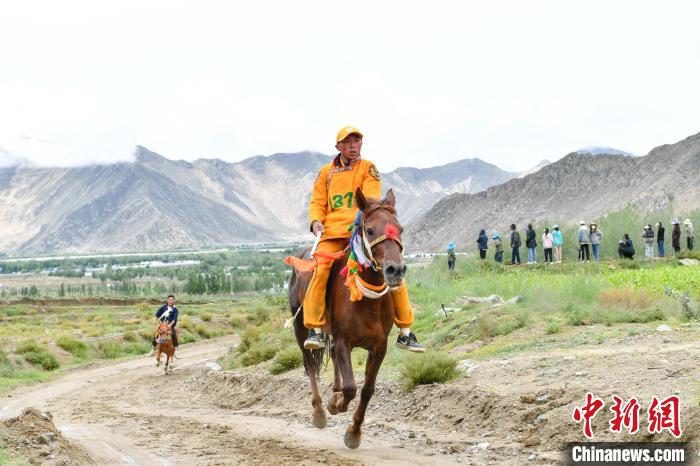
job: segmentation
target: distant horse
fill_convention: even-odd
[[[157,361],[156,367],[160,366],[161,362],[161,355],[165,352],[166,358],[164,370],[167,373],[170,361],[174,353],[174,347],[172,339],[172,334],[173,330],[170,324],[164,323],[160,323],[157,330],[156,337],[156,343],[157,343],[155,356]]]
[[[401,226],[396,218],[395,197],[392,190],[388,191],[384,200],[366,199],[359,188],[355,193],[358,208],[362,211],[360,219],[360,234],[365,236],[363,242],[365,255],[374,260],[374,266],[359,270],[360,284],[365,283],[362,300],[352,301],[341,270],[346,264],[350,251],[346,251],[344,258],[335,262],[328,280],[326,304],[326,326],[322,329],[326,335],[330,335],[330,353],[334,368],[333,394],[326,405],[331,415],[347,411],[350,401],[355,398],[357,390],[353,375],[351,359],[351,352],[356,346],[368,350],[364,383],[352,423],[347,429],[344,438],[345,446],[356,449],[361,443],[361,428],[369,401],[374,392],[377,375],[386,353],[389,334],[394,322],[394,306],[392,294],[387,291],[401,286],[406,273],[400,238]],[[302,351],[305,370],[309,378],[312,391],[312,422],[315,427],[324,428],[327,422],[316,380],[323,360],[324,349],[307,350],[302,347],[308,335],[308,329],[304,327],[302,304],[312,273],[293,271],[289,286],[289,301],[292,314],[301,309],[296,317],[294,327],[297,342]],[[302,258],[308,254],[308,250],[296,256]]]

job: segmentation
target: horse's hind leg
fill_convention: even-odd
[[[346,412],[349,404],[356,396],[357,388],[354,380],[350,355],[351,351],[348,344],[343,340],[339,339],[336,343],[336,353],[334,361],[338,366],[339,371],[342,378],[342,395],[336,398],[336,406],[339,412]]]
[[[312,394],[312,405],[313,409],[312,414],[312,422],[313,426],[320,429],[326,427],[327,423],[326,415],[323,407],[323,403],[319,391],[317,381],[318,369],[315,364],[312,351],[308,350],[302,350],[304,365],[307,374],[309,378]]]
[[[327,409],[331,415],[335,415],[339,413],[337,405],[338,402],[342,396],[342,383],[340,371],[338,363],[336,361],[336,354],[334,342],[331,347],[331,358],[333,362],[334,378],[332,389],[333,393],[328,401],[327,405]]]
[[[353,416],[353,421],[346,431],[344,442],[347,447],[353,449],[359,447],[361,440],[361,426],[364,420],[366,410],[370,400],[374,393],[377,374],[385,356],[386,352],[386,340],[368,352],[368,358],[366,363],[365,380],[361,391],[360,400]]]

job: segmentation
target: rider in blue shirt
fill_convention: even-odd
[[[156,326],[160,323],[165,323],[172,324],[172,335],[173,345],[176,349],[178,346],[176,327],[179,312],[175,304],[175,299],[174,295],[169,295],[167,299],[167,303],[159,308],[154,315],[156,319]],[[153,348],[149,356],[155,355],[156,339],[154,336],[152,343]]]

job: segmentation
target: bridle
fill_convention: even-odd
[[[157,332],[157,338],[160,343],[165,344],[171,338],[172,332],[172,327],[166,324],[162,323],[161,325],[160,323]],[[165,331],[162,331],[163,327],[164,324],[166,326]]]
[[[372,249],[377,245],[385,241],[392,241],[396,242],[402,253],[403,245],[400,239],[398,230],[394,233],[386,231],[380,236],[369,242],[366,230],[366,221],[372,214],[379,210],[385,210],[395,216],[396,212],[393,207],[383,204],[374,204],[365,211],[359,211],[355,223],[355,230],[351,239],[351,248],[354,243],[356,236],[361,232],[362,253],[369,261],[374,271],[379,272],[383,269],[374,257]],[[355,276],[355,283],[357,287],[365,297],[372,299],[377,299],[383,296],[388,292],[398,289],[400,287],[391,287],[385,282],[381,285],[373,285],[366,282],[360,277],[358,272]],[[387,225],[387,231],[391,228],[396,228],[392,225]]]

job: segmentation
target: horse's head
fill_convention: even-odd
[[[365,198],[361,190],[357,188],[356,193],[357,206],[362,212],[362,231],[366,252],[376,263],[383,273],[386,283],[391,287],[397,287],[401,285],[406,274],[407,269],[402,254],[403,248],[400,237],[403,229],[396,217],[395,202],[395,196],[390,188],[385,198],[380,201]]]
[[[157,334],[156,338],[159,343],[164,344],[171,338],[172,332],[172,328],[169,324],[165,323],[160,323],[158,327]]]

